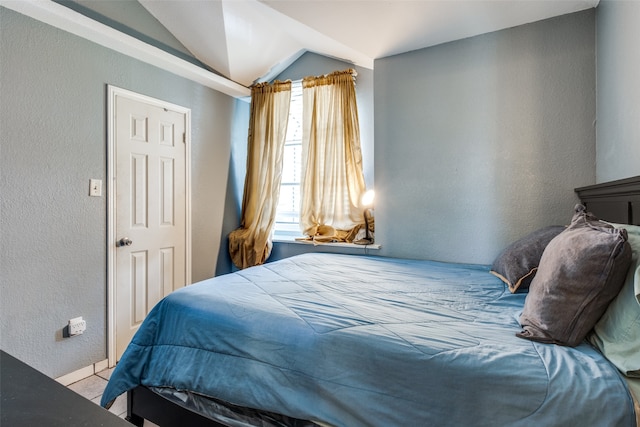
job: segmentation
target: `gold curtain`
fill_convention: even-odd
[[[302,145],[301,205],[300,225],[303,234],[318,241],[326,240],[353,241],[358,230],[364,225],[363,211],[360,205],[360,199],[365,190],[355,87],[356,71],[350,69],[318,77],[308,77],[303,79],[303,122]]]
[[[269,256],[272,248],[271,233],[275,220],[281,182],[282,162],[288,119],[291,94],[291,81],[281,82],[277,81],[272,84],[264,83],[252,86],[246,172],[242,208],[241,227],[229,234],[229,251],[234,264],[240,268],[263,264]]]

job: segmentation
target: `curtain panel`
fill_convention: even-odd
[[[365,189],[355,88],[355,70],[351,69],[317,77],[307,77],[303,79],[303,112],[301,202],[300,225],[303,234],[315,240],[353,241],[358,231],[364,224],[363,210],[360,201]]]
[[[284,146],[287,128],[291,95],[291,81],[281,82],[277,81],[271,84],[264,83],[252,86],[246,170],[242,207],[241,226],[229,234],[229,250],[232,260],[237,267],[242,268],[263,264],[270,255],[272,247],[271,234],[275,220],[280,189]]]

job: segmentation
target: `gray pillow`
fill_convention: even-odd
[[[585,210],[584,206],[577,204],[571,225],[548,244],[542,256],[536,275],[532,281],[520,319],[523,330],[515,335],[519,337],[541,342],[572,346],[580,344],[605,311],[610,303],[618,294],[624,282],[631,260],[631,249],[627,241],[627,230],[617,229],[599,220]]]
[[[491,268],[491,273],[501,279],[508,287],[511,293],[518,291],[527,291],[537,269],[544,250],[550,241],[564,230],[565,226],[548,226],[535,231],[520,239],[514,242],[503,250],[501,254],[496,258]]]

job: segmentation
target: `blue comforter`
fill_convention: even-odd
[[[115,369],[102,398],[103,406],[138,384],[187,390],[239,405],[340,426],[626,426],[635,426],[632,400],[623,379],[608,361],[586,343],[574,348],[532,342],[515,337],[525,294],[510,294],[502,282],[488,272],[488,267],[372,257],[325,254],[306,254],[203,281],[175,292],[160,302],[147,317]]]

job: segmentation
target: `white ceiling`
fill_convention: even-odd
[[[229,79],[247,87],[257,81],[270,80],[307,51],[339,59],[371,69],[375,59],[532,22],[597,6],[599,0],[139,0],[142,5],[161,23],[199,60]]]

